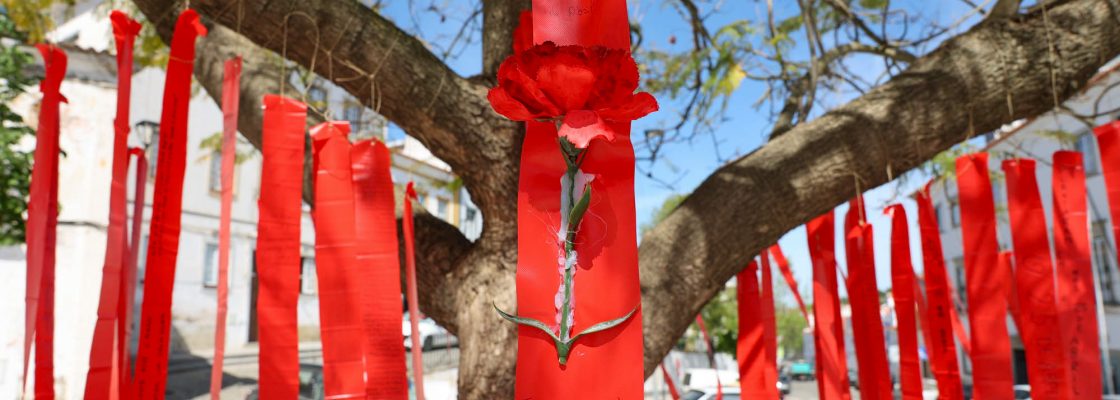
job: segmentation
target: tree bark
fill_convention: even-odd
[[[712,174],[671,215],[644,236],[639,250],[645,336],[645,372],[649,375],[702,308],[748,260],[787,231],[863,191],[898,176],[966,138],[1020,118],[1039,115],[1078,92],[1099,67],[1120,53],[1118,15],[1107,0],[1073,0],[1050,5],[1045,19],[1040,10],[1015,18],[986,21],[913,62],[906,71],[857,99],[807,123],[802,124]],[[244,0],[231,5],[219,0],[195,0],[190,4],[215,22],[240,32],[245,38],[315,71],[361,99],[426,145],[461,177],[486,219],[482,238],[471,244],[446,224],[429,216],[417,217],[418,270],[423,310],[459,336],[462,344],[459,377],[460,397],[467,399],[512,398],[517,330],[495,317],[490,304],[514,310],[517,171],[521,137],[521,126],[500,119],[485,101],[486,83],[507,44],[502,35],[512,31],[518,6],[496,1],[483,2],[484,20],[488,26],[484,30],[484,75],[476,79],[460,78],[410,36],[355,1]],[[175,4],[174,0],[134,0],[163,31],[170,23],[158,15]],[[199,72],[204,87],[214,85],[212,73]],[[242,133],[259,143],[259,132],[243,126]],[[242,15],[252,15],[252,23],[241,24]],[[239,123],[260,125],[253,118]]]

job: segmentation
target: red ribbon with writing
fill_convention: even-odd
[[[314,153],[314,180],[315,206],[313,210],[316,244],[316,269],[318,277],[321,339],[323,348],[323,364],[325,397],[335,399],[365,397],[363,335],[363,327],[361,323],[360,297],[358,291],[360,280],[355,267],[355,227],[354,200],[350,153],[352,146],[348,139],[350,129],[349,122],[332,122],[320,123],[311,129]]]
[[[917,194],[915,199],[918,206],[918,219],[925,278],[925,292],[927,309],[924,314],[928,327],[930,340],[927,344],[940,396],[946,400],[961,399],[963,395],[961,377],[959,369],[956,348],[954,344],[952,316],[955,310],[951,296],[948,277],[945,267],[937,220],[930,193],[931,182],[925,185]]]
[[[122,399],[131,399],[134,393],[131,360],[128,347],[132,332],[132,319],[137,279],[137,272],[145,202],[148,165],[143,148],[129,148],[130,158],[135,159],[135,175],[133,201],[132,223],[130,233],[131,238],[128,245],[129,254],[121,277],[122,281],[119,307],[117,348],[121,350],[118,354],[121,369],[119,386]]]
[[[1101,399],[1102,388],[1098,326],[1092,267],[1090,255],[1086,189],[1082,157],[1081,153],[1070,151],[1058,151],[1053,154],[1053,201],[1054,245],[1057,264],[1057,304],[1064,350],[1070,357],[1070,385],[1074,399]]]
[[[402,316],[400,301],[401,286],[399,253],[395,211],[394,190],[391,173],[391,154],[382,141],[366,140],[354,144],[351,154],[354,194],[356,229],[355,249],[357,272],[363,285],[359,292],[362,302],[362,314],[365,327],[365,360],[366,392],[371,399],[405,399],[408,394],[408,387],[405,356],[402,350],[403,336],[400,327]]]
[[[623,317],[640,305],[634,203],[634,153],[629,138],[629,123],[611,122],[602,125],[615,137],[613,141],[597,140],[587,149],[581,169],[583,173],[595,176],[589,185],[594,196],[576,237],[578,260],[574,277],[574,327],[569,327],[571,332],[581,332],[594,324]],[[641,313],[640,308],[621,325],[583,337],[573,344],[565,366],[558,363],[558,348],[544,331],[522,325],[518,329],[518,353],[515,394],[516,398],[607,398],[638,399],[644,396],[643,350]],[[558,145],[556,127],[552,122],[526,122],[527,129],[521,154],[518,208],[517,315],[546,322],[557,320],[558,312],[553,298],[562,281],[557,269],[557,233],[561,224],[561,180],[567,169]],[[630,50],[630,33],[625,0],[593,1],[584,0],[533,0],[533,39],[537,44],[549,41],[562,45],[602,46],[612,49]]]
[[[1033,399],[1067,399],[1071,394],[1069,384],[1069,365],[1062,346],[1061,335],[1054,335],[1053,330],[1060,325],[1055,294],[1054,268],[1052,264],[1045,215],[1036,178],[1036,162],[1031,159],[1011,159],[1003,161],[1002,166],[1006,179],[1008,198],[1008,206],[1015,265],[1014,280],[1016,289],[1012,298],[1017,300],[1021,316],[1015,321],[1021,332],[1027,357],[1027,369]]]
[[[845,244],[849,278],[849,298],[852,314],[852,334],[855,341],[861,399],[890,399],[892,390],[881,318],[879,313],[878,292],[875,274],[872,226],[867,223],[862,196],[857,196],[850,204],[845,220]]]
[[[809,314],[798,288],[797,282],[791,270],[790,265],[779,244],[776,243],[769,248],[769,252],[774,258],[784,279],[789,287],[793,295],[806,322],[810,321]]]
[[[40,106],[26,224],[27,259],[24,351],[22,389],[26,383],[32,340],[35,345],[35,384],[34,391],[36,399],[49,399],[54,397],[53,350],[55,251],[58,205],[58,179],[60,122],[59,117],[60,102],[66,101],[59,89],[66,72],[67,56],[59,47],[39,43],[38,48],[44,63],[45,75],[39,86],[43,96]]]
[[[231,212],[233,192],[233,170],[236,159],[236,141],[240,96],[240,77],[242,62],[241,57],[235,57],[224,62],[222,93],[223,130],[221,142],[220,175],[220,215],[218,261],[217,304],[215,327],[214,356],[211,368],[210,392],[212,400],[219,400],[222,384],[229,285],[228,280]]]
[[[915,278],[911,260],[908,227],[905,209],[900,203],[886,207],[885,213],[891,217],[891,264],[892,292],[897,320],[899,351],[899,372],[903,400],[922,400],[921,368],[918,351],[917,320],[915,312]]]
[[[767,399],[779,399],[779,393],[776,385],[778,381],[777,358],[777,341],[774,296],[770,262],[768,252],[764,251],[761,255],[760,267],[761,271],[761,317],[763,325],[765,348],[764,366],[765,370],[765,382],[771,383],[762,387],[767,390]]]
[[[302,179],[304,166],[306,106],[296,100],[276,95],[267,95],[263,97],[262,160],[261,190],[258,205],[259,210],[256,260],[259,294],[257,305],[260,352],[259,377],[260,399],[297,399],[299,392],[299,367],[297,309],[300,290],[300,240]]]
[[[753,260],[737,275],[738,335],[736,349],[736,358],[738,362],[740,381],[741,398],[770,398],[771,392],[767,387],[774,388],[776,383],[767,380],[766,361],[766,339],[759,285],[757,274],[758,264]]]
[[[413,381],[416,399],[425,399],[423,380],[422,344],[420,340],[419,321],[421,317],[418,298],[415,257],[414,222],[412,203],[417,197],[413,182],[409,181],[406,187],[406,197],[403,207],[402,225],[405,245],[406,277],[406,298],[409,310]]]
[[[129,132],[129,113],[132,70],[132,51],[134,40],[140,29],[140,24],[120,11],[114,10],[111,14],[112,29],[116,44],[118,81],[117,99],[112,150],[111,178],[106,247],[98,309],[98,317],[94,328],[84,398],[119,398],[120,369],[118,352],[124,351],[118,346],[117,335],[121,278],[127,247],[127,176],[129,159],[127,143]]]
[[[838,291],[837,268],[835,257],[834,221],[833,210],[810,221],[806,226],[810,254],[813,266],[814,334],[816,356],[818,389],[821,398],[828,400],[850,399],[850,395]]]
[[[967,293],[969,301],[968,307],[972,346],[971,358],[973,363],[974,392],[977,399],[1014,399],[1011,359],[1011,348],[1006,323],[1008,305],[1005,297],[1006,274],[999,270],[998,260],[999,246],[996,235],[995,209],[986,153],[975,153],[960,157],[956,160]]]

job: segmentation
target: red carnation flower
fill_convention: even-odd
[[[657,101],[647,92],[635,93],[639,80],[637,65],[628,51],[602,47],[558,46],[551,42],[546,42],[510,56],[502,64],[498,72],[498,85],[490,90],[488,97],[494,110],[507,118],[517,121],[543,120],[562,122],[557,134],[566,138],[577,147],[585,149],[592,139],[602,137],[609,141],[614,141],[614,133],[605,127],[605,122],[628,122],[642,117],[658,109]]]

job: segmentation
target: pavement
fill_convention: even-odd
[[[785,400],[815,400],[819,399],[818,387],[816,381],[793,381],[791,387],[791,393],[783,399]],[[852,400],[857,400],[860,398],[858,390],[852,387],[851,392]]]

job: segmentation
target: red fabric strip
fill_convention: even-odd
[[[662,374],[663,379],[666,383],[667,389],[669,393],[672,400],[679,400],[680,396],[678,391],[672,378],[664,366],[664,364],[660,364],[659,368]]]
[[[1004,279],[1005,284],[1003,296],[1005,296],[1013,322],[1021,331],[1022,325],[1020,318],[1020,309],[1017,295],[1015,282],[1013,281],[1014,271],[1014,266],[1013,257],[1011,251],[1002,251],[999,253],[998,266],[998,271],[1006,276]]]
[[[114,10],[110,16],[116,45],[118,81],[117,99],[112,150],[111,178],[106,247],[98,309],[98,317],[94,327],[84,398],[104,398],[115,399],[119,397],[120,361],[116,329],[119,310],[121,275],[124,268],[127,245],[126,231],[127,215],[127,175],[129,158],[127,144],[129,132],[129,115],[132,67],[132,51],[134,40],[140,29],[140,24],[120,11]]]
[[[1057,306],[1065,352],[1070,355],[1070,382],[1073,398],[1080,399],[1101,399],[1102,389],[1097,313],[1088,235],[1089,231],[1085,179],[1081,154],[1073,151],[1057,151],[1053,157],[1053,200],[1054,244],[1057,263]]]
[[[846,360],[843,341],[843,331],[838,293],[837,268],[835,259],[834,224],[833,210],[810,221],[806,226],[810,254],[813,265],[814,336],[816,355],[818,391],[821,398],[827,400],[846,400],[850,398]]]
[[[857,196],[850,204],[845,220],[845,244],[849,278],[849,298],[852,314],[851,321],[853,337],[855,341],[861,399],[870,400],[891,398],[891,383],[881,319],[879,312],[878,292],[875,272],[872,227],[866,223],[865,212],[861,195]]]
[[[779,244],[776,243],[769,248],[769,252],[774,258],[777,263],[781,273],[795,299],[806,322],[810,321],[809,314],[801,295],[798,289],[798,285],[794,276],[791,270],[790,265],[787,259],[784,255]]]
[[[415,395],[417,399],[424,399],[422,348],[419,332],[419,321],[422,317],[419,309],[415,265],[414,223],[412,201],[416,199],[416,194],[412,181],[407,184],[402,221],[405,246],[406,274],[406,294],[409,310],[413,381],[413,385],[415,389]]]
[[[210,391],[212,400],[219,400],[222,387],[226,324],[228,308],[228,273],[229,263],[231,211],[233,192],[233,171],[236,155],[237,118],[239,110],[241,61],[241,57],[235,57],[224,62],[222,97],[223,127],[220,166],[220,221],[219,230],[217,304],[215,327],[214,356],[211,368]]]
[[[137,276],[137,272],[144,208],[148,165],[143,148],[129,148],[129,154],[136,159],[134,166],[135,176],[133,200],[132,225],[130,232],[131,238],[128,245],[129,255],[122,276],[121,292],[119,305],[118,332],[118,344],[121,370],[119,387],[122,399],[132,399],[134,394],[131,357],[129,353],[129,345],[132,332],[132,317],[134,305]]]
[[[931,367],[941,365],[938,357],[941,352],[932,351],[932,346],[934,342],[931,330],[929,324],[928,308],[922,290],[924,286],[923,279],[919,276],[915,276],[912,292],[917,306],[920,330],[928,359]]]
[[[900,204],[888,206],[885,213],[891,217],[891,261],[892,295],[894,301],[898,330],[900,383],[903,400],[922,400],[921,368],[918,351],[917,320],[915,313],[915,281],[910,252],[910,244],[907,219],[904,207]]]
[[[706,351],[708,358],[710,369],[717,371],[715,376],[716,384],[716,392],[715,400],[722,400],[722,384],[718,372],[718,364],[715,357],[714,343],[706,327],[706,326],[701,313],[696,316],[696,322],[701,332],[706,347]],[[755,292],[757,295],[757,280],[755,283]],[[754,266],[753,259],[751,265]]]
[[[370,399],[405,399],[408,394],[407,372],[404,352],[402,350],[403,337],[400,327],[403,315],[400,305],[401,279],[393,184],[391,173],[391,155],[383,142],[367,140],[354,144],[351,154],[353,176],[356,229],[356,264],[363,287],[360,291],[365,332],[365,359],[366,391]]]
[[[22,388],[26,386],[32,340],[35,345],[35,384],[34,391],[36,399],[53,399],[53,337],[55,249],[58,202],[57,196],[59,153],[59,103],[67,100],[58,90],[64,78],[67,64],[67,55],[60,49],[52,45],[38,44],[38,49],[44,62],[45,76],[40,83],[40,89],[43,94],[40,107],[26,225],[27,258],[24,351]]]
[[[758,265],[753,259],[742,271],[737,274],[738,334],[736,349],[736,359],[739,365],[741,398],[757,399],[770,398],[771,393],[766,386],[775,387],[774,382],[767,382],[766,357],[766,337],[763,325],[763,314],[757,273]]]
[[[277,95],[267,95],[263,97],[262,160],[261,190],[258,204],[259,212],[256,263],[259,291],[257,306],[260,353],[259,377],[260,399],[297,399],[299,391],[299,368],[297,310],[300,287],[300,232],[302,181],[304,162],[306,106],[298,101]]]
[[[927,309],[925,313],[930,339],[927,344],[940,397],[944,400],[955,400],[963,398],[962,385],[953,333],[952,322],[955,309],[950,294],[949,282],[944,262],[937,220],[929,190],[932,182],[926,184],[922,190],[917,193],[916,200],[918,207],[918,218],[925,278],[925,290]]]
[[[1112,228],[1114,238],[1120,238],[1120,121],[1115,121],[1093,128],[1097,141],[1097,145],[1100,155],[1099,159],[1105,183]]]
[[[1045,215],[1036,178],[1036,162],[1031,159],[1013,159],[1003,161],[1002,166],[1006,179],[1008,198],[1008,206],[1015,265],[1014,279],[1016,291],[1011,298],[1017,300],[1021,314],[1030,317],[1017,319],[1027,357],[1027,369],[1033,399],[1069,399],[1071,394],[1069,384],[1069,364],[1059,335],[1052,334],[1055,327],[1061,326],[1056,305],[1054,271],[1052,264]]]
[[[348,122],[323,122],[311,129],[314,153],[314,170],[315,206],[312,213],[315,229],[321,340],[323,348],[323,364],[325,397],[335,399],[365,397],[363,335],[358,289],[360,280],[355,267],[355,228],[354,199],[350,155],[352,147],[348,139],[350,127]]]
[[[999,246],[996,236],[995,210],[988,168],[988,154],[976,153],[959,157],[956,162],[967,293],[969,301],[968,309],[971,332],[974,392],[976,398],[989,400],[1014,399],[1011,359],[1011,348],[1006,323],[1008,307],[1004,289],[1006,275],[999,270],[998,260]]]
[[[777,358],[777,342],[774,297],[769,255],[764,251],[761,256],[761,284],[762,288],[761,297],[761,316],[763,325],[765,349],[764,365],[766,374],[765,382],[769,383],[762,387],[767,390],[767,398],[777,400],[780,396],[776,385],[778,381]]]
[[[187,147],[187,130],[195,41],[199,35],[205,35],[207,29],[201,24],[197,13],[189,9],[179,15],[172,41],[171,52],[167,69],[159,136],[159,151],[145,275],[139,346],[136,363],[136,397],[144,399],[162,397],[165,392],[171,323],[172,295],[179,243],[181,210]]]
[[[578,268],[574,278],[574,332],[581,332],[593,324],[621,317],[640,305],[634,206],[634,156],[627,123],[606,124],[615,136],[615,141],[594,141],[588,149],[582,167],[584,173],[596,176],[590,185],[594,196],[577,236]],[[642,363],[643,355],[641,309],[636,313],[619,326],[581,338],[574,344],[566,364],[561,366],[552,340],[542,331],[522,326],[518,328],[518,353],[515,398],[606,398],[639,399],[644,396]],[[522,149],[518,201],[517,312],[519,316],[544,321],[555,321],[558,315],[553,299],[562,278],[557,272],[557,234],[560,223],[561,178],[566,170],[556,138],[556,127],[551,123],[529,122]],[[534,42],[553,41],[560,45],[599,45],[616,49],[631,49],[625,0],[605,0],[592,3],[586,0],[533,0]]]
[[[957,305],[963,303],[956,297],[957,290],[954,286],[951,280],[947,280],[946,284],[949,292],[950,302],[953,306],[949,310],[951,321],[951,327],[953,332],[965,355],[971,358],[972,350],[971,341],[968,334],[965,329],[958,312]]]

